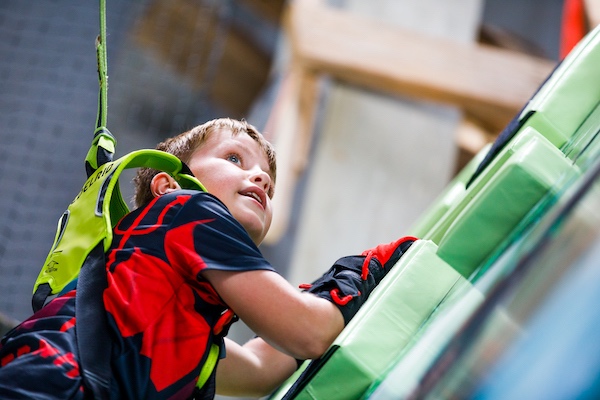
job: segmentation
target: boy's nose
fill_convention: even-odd
[[[260,168],[256,168],[252,170],[251,180],[250,178],[250,180],[258,186],[262,188],[265,192],[268,192],[269,186],[270,188],[271,179],[269,175],[264,171]]]

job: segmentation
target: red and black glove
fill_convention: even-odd
[[[309,285],[301,285],[300,288],[304,289],[335,304],[341,311],[346,325],[351,320],[374,289],[408,249],[417,238],[413,237],[404,237],[394,242],[380,245],[372,249],[366,250],[359,256],[349,256],[341,258],[320,278]]]

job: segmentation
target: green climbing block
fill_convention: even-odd
[[[457,197],[458,201],[455,201],[445,214],[437,221],[430,228],[421,238],[431,240],[438,244],[449,228],[463,210],[481,191],[486,185],[510,158],[522,148],[527,146],[531,140],[544,140],[540,133],[532,129],[526,129],[507,144],[496,156],[487,167],[471,184],[460,197]]]
[[[563,153],[530,126],[515,143],[512,153],[493,175],[489,177],[469,202],[462,207],[440,240],[438,252],[439,257],[455,268],[465,277],[469,277],[476,269],[509,235],[522,220],[544,196],[555,192],[561,188],[561,182],[565,182],[572,177],[576,169]],[[525,137],[529,140],[523,141]]]

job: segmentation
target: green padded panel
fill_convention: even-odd
[[[476,286],[485,294],[494,289],[498,280],[505,279],[540,240],[550,231],[561,251],[556,254],[540,258],[538,264],[546,268],[545,275],[557,279],[563,272],[564,266],[573,260],[573,246],[577,247],[582,245],[582,238],[593,237],[598,225],[598,200],[600,193],[600,184],[596,182],[587,195],[565,220],[556,212],[573,200],[573,195],[585,180],[581,176],[566,192],[561,193],[559,201],[536,221],[534,229],[526,232],[513,242],[483,278],[488,282],[479,281]],[[432,317],[433,322],[423,335],[414,339],[418,342],[406,352],[380,382],[375,383],[365,398],[373,400],[410,398],[419,382],[435,363],[440,361],[435,358],[446,350],[444,347],[454,335],[452,325],[461,319],[461,315],[453,312],[467,308],[467,314],[471,314],[473,309],[467,295],[462,295],[458,303],[438,318]],[[483,335],[486,341],[475,345],[465,356],[453,361],[454,366],[448,373],[451,377],[451,382],[458,385],[468,381],[473,371],[481,367],[470,354],[478,351],[479,361],[485,361],[486,355],[498,340],[504,339],[506,333],[523,333],[521,321],[516,321],[504,307],[494,307],[494,312],[487,316]],[[530,283],[534,283],[534,288],[526,283],[518,297],[518,303],[532,304],[539,300],[540,290],[535,290],[535,284],[543,286],[549,284],[538,276],[531,276]],[[459,391],[444,393],[447,398],[453,398]],[[433,392],[431,398],[440,398],[440,392]],[[431,348],[434,357],[428,355]]]
[[[471,315],[484,299],[484,294],[467,282],[456,286],[452,293],[438,308],[393,363],[390,369],[374,382],[363,398],[373,400],[410,397],[421,380],[462,325]],[[572,158],[585,170],[591,162],[597,161],[600,154],[600,141],[597,137],[600,133],[600,111],[598,106],[575,135],[583,134],[585,145],[573,146]],[[495,271],[489,271],[482,279],[484,291],[492,287],[499,277],[505,276],[515,263],[514,256],[492,264]],[[568,188],[580,175],[580,170],[574,169],[571,176],[565,174],[564,186],[559,181],[553,188],[560,189]],[[543,214],[532,213],[525,217],[533,224],[540,224],[540,218],[545,218],[549,211],[547,208]],[[521,233],[511,242],[513,246],[523,247],[523,241],[531,239],[530,235]],[[498,312],[495,317],[503,319],[505,325],[517,326],[506,313]],[[557,195],[562,197],[565,193],[561,190]],[[582,218],[581,223],[586,224],[586,220]],[[557,202],[549,202],[550,206]],[[548,195],[553,196],[552,190]],[[502,255],[507,255],[505,250]],[[538,207],[538,203],[533,207]]]
[[[529,126],[518,139],[524,136],[530,137],[501,166],[462,209],[445,233],[439,244],[438,255],[455,268],[465,277],[469,277],[484,260],[504,241],[520,222],[545,195],[560,188],[560,181],[573,176],[574,167],[564,154]]]
[[[501,150],[487,167],[452,206],[421,238],[431,240],[438,244],[450,226],[461,212],[482,189],[503,165],[509,159],[522,148],[527,146],[529,141],[543,139],[543,137],[536,131],[532,129],[526,129],[518,135],[512,140]]]
[[[466,188],[466,184],[491,147],[491,143],[482,148],[461,170],[451,181],[442,192],[412,226],[409,230],[408,234],[419,238],[424,237],[427,233],[442,217],[463,195]]]
[[[521,116],[535,110],[534,115],[526,122],[526,126],[533,127],[544,135],[557,147],[563,146],[597,105],[600,95],[600,26],[598,26],[583,39],[569,54],[557,68],[552,75],[525,107]]]
[[[457,284],[464,283],[465,279],[436,255],[437,246],[431,241],[420,240],[415,242],[371,295],[369,299],[332,345],[325,357],[330,356],[319,370],[297,395],[296,399],[349,399],[361,397],[374,381],[380,377],[403,350],[415,334]],[[290,385],[289,380],[271,399],[277,399],[285,395],[285,391]],[[297,373],[290,380],[298,379]]]
[[[468,281],[462,281],[456,285],[448,296],[431,316],[394,361],[389,369],[374,382],[363,398],[382,399],[396,399],[407,398],[445,347],[473,313],[484,301],[484,295]]]

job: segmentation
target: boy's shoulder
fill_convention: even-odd
[[[161,195],[155,203],[153,210],[149,210],[149,217],[156,219],[162,214],[166,213],[167,208],[174,213],[170,224],[171,230],[191,223],[196,224],[202,221],[200,229],[205,237],[216,235],[232,243],[241,243],[244,248],[254,248],[255,245],[245,229],[232,215],[226,205],[215,196],[207,192],[194,190],[182,189]]]

